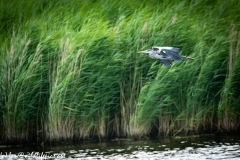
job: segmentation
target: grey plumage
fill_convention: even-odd
[[[148,53],[150,58],[157,59],[161,60],[162,63],[168,67],[171,67],[173,61],[180,62],[184,59],[188,59],[193,60],[195,59],[191,57],[187,57],[180,54],[180,48],[168,47],[159,47],[155,46],[151,48],[153,49],[149,49],[144,51],[140,51],[139,53]]]

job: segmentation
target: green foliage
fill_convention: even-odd
[[[235,130],[239,128],[229,124],[238,124],[239,114],[239,61],[240,35],[238,22],[240,18],[238,12],[239,1],[235,0],[228,2],[203,0],[199,1],[160,1],[150,0],[141,2],[124,0],[120,1],[100,0],[79,1],[75,0],[39,0],[35,1],[19,0],[2,0],[0,4],[0,45],[1,49],[0,58],[0,71],[1,75],[0,86],[0,124],[5,130],[1,132],[5,140],[22,140],[31,135],[47,141],[72,140],[93,137],[103,138],[109,136],[126,136],[139,138],[150,133],[153,127],[158,127],[159,133],[164,135],[205,131],[218,125],[218,129]],[[140,50],[149,48],[154,45],[180,47],[183,55],[191,55],[195,60],[176,63],[169,70],[158,61],[137,53]]]

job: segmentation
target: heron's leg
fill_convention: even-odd
[[[185,59],[194,60],[194,58],[193,57],[181,56]]]

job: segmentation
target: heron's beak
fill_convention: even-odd
[[[149,52],[146,50],[142,51],[137,52],[139,53],[145,53],[145,54]]]

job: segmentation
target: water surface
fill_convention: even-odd
[[[158,139],[134,141],[135,140],[115,140],[104,142],[82,142],[78,144],[74,144],[68,145],[65,144],[48,146],[24,146],[12,147],[8,148],[1,146],[0,150],[1,152],[0,159],[39,159],[43,158],[48,159],[107,159],[117,160],[138,159],[144,160],[167,159],[185,160],[206,159],[240,159],[240,136],[204,136],[202,137],[187,138],[171,139]]]

